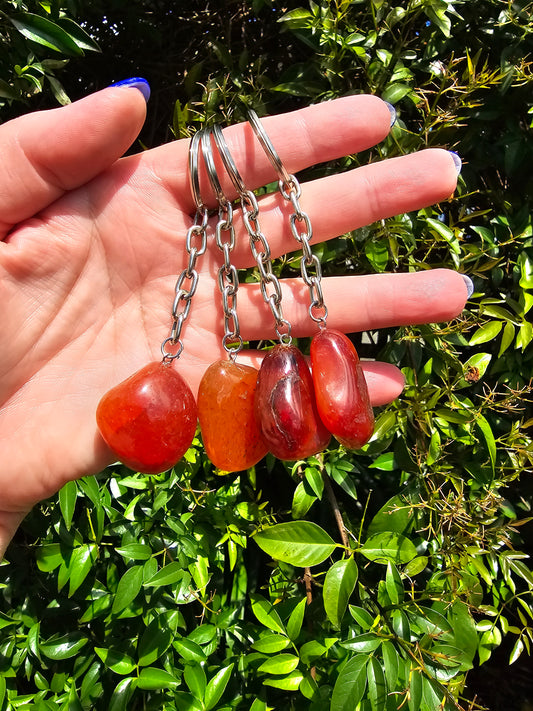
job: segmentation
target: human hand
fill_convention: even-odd
[[[187,171],[188,141],[183,140],[118,160],[135,138],[146,116],[143,95],[133,88],[108,88],[67,107],[22,117],[0,127],[0,154],[4,158],[0,182],[0,288],[2,313],[0,381],[0,555],[30,506],[58,490],[66,481],[99,471],[115,459],[95,428],[96,405],[106,391],[149,362],[160,359],[160,344],[168,334],[176,277],[185,267],[185,237],[194,212]],[[375,164],[303,185],[301,204],[313,223],[315,243],[380,219],[426,206],[450,196],[457,180],[453,157],[445,151],[429,150]],[[329,326],[346,332],[446,320],[459,314],[468,293],[462,276],[447,269],[421,273],[327,278],[323,283]],[[384,102],[373,96],[353,96],[264,120],[264,125],[288,170],[295,173],[306,167],[368,148],[383,139],[389,131],[390,113]],[[221,255],[213,244],[198,261],[199,285],[184,332],[185,349],[176,366],[195,392],[206,367],[222,356],[223,318],[216,277]],[[248,188],[255,189],[277,178],[248,124],[225,129],[225,139]],[[243,339],[273,338],[273,320],[257,285],[243,284],[239,292],[239,317]],[[271,243],[273,258],[298,247],[289,230],[288,207],[277,193],[261,199],[260,225]],[[310,335],[315,329],[307,314],[308,289],[298,279],[283,281],[284,316],[291,322],[294,336]],[[363,363],[373,405],[388,403],[400,393],[404,381],[396,367],[383,363]],[[254,265],[244,228],[237,215],[234,263],[238,268]],[[243,350],[238,361],[258,365],[262,354]],[[222,184],[228,197],[235,194],[227,178]],[[202,194],[209,195],[207,178],[201,175]]]

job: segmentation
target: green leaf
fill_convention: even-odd
[[[479,641],[478,653],[479,655],[480,664],[482,664],[490,658],[493,650],[501,645],[502,641],[502,634],[498,627],[494,626],[493,628],[484,632]]]
[[[132,601],[136,598],[142,588],[143,572],[143,568],[139,565],[135,565],[128,569],[119,581],[112,608],[112,613],[117,614],[129,606]]]
[[[185,665],[184,672],[184,680],[194,697],[200,700],[203,700],[207,684],[206,674],[202,666],[197,663],[189,663]]]
[[[140,666],[150,666],[163,654],[164,654],[170,645],[173,637],[172,632],[167,626],[162,627],[163,623],[159,617],[155,617],[145,629],[139,642],[138,649],[138,662]]]
[[[398,637],[410,643],[411,633],[409,619],[403,609],[396,609],[391,612],[392,624],[394,631]]]
[[[288,637],[278,634],[267,634],[257,640],[251,645],[253,649],[261,653],[268,654],[279,652],[286,648],[290,645],[290,640]]]
[[[138,688],[145,690],[151,690],[166,689],[175,686],[180,683],[175,676],[162,669],[154,667],[144,667],[141,671],[138,680]]]
[[[404,594],[404,587],[397,569],[389,560],[387,565],[386,580],[386,587],[387,593],[393,605],[397,605],[401,602],[403,602]]]
[[[252,611],[262,625],[276,632],[282,633],[283,635],[287,634],[286,630],[278,613],[271,603],[261,596],[254,594],[250,596]]]
[[[194,662],[202,662],[207,660],[206,656],[203,650],[197,643],[185,638],[179,638],[174,640],[173,645],[176,650],[185,661]]]
[[[261,549],[273,558],[277,560],[301,567],[317,565],[329,557],[337,545],[325,530],[314,523],[306,521],[295,521],[278,524],[262,530],[254,535],[254,539]]]
[[[409,711],[420,711],[422,698],[423,686],[423,675],[421,670],[417,668],[411,668],[411,664],[408,660],[406,663],[407,671],[406,678],[410,679],[408,701],[408,705]]]
[[[84,29],[71,19],[67,17],[62,17],[57,20],[57,24],[74,40],[79,49],[89,51],[102,52],[96,41],[91,36],[86,33]]]
[[[202,703],[189,693],[179,690],[173,692],[174,699],[176,703],[175,709],[176,707],[180,711],[205,711]]]
[[[306,480],[318,499],[321,499],[322,497],[324,486],[324,482],[321,473],[316,468],[312,467],[306,467],[304,472]]]
[[[339,467],[340,462],[336,462],[335,466],[328,467],[328,463],[326,463],[326,469],[329,475],[349,496],[355,500],[358,498],[357,492],[353,478],[351,475],[353,468],[350,464],[350,470],[345,470]]]
[[[205,694],[204,701],[206,711],[209,711],[217,705],[229,682],[234,665],[232,663],[229,665],[221,668],[208,682]]]
[[[31,13],[21,13],[9,19],[15,27],[25,38],[51,49],[67,55],[76,56],[83,56],[84,52],[76,43],[72,37],[61,27],[47,19]]]
[[[414,521],[414,510],[409,500],[404,497],[398,496],[394,496],[380,509],[369,524],[368,531],[369,536],[383,532],[393,532],[404,535],[409,532],[413,525]]]
[[[367,664],[367,672],[368,694],[370,701],[372,711],[384,711],[387,696],[387,692],[385,679],[382,667],[378,660],[374,657],[370,657]]]
[[[134,560],[148,560],[152,555],[152,551],[149,545],[136,543],[133,543],[115,548],[115,551],[124,558]]]
[[[486,418],[482,415],[478,413],[475,420],[477,426],[485,439],[493,473],[495,470],[496,456],[497,452],[496,447],[496,442],[490,425]]]
[[[304,517],[317,499],[315,495],[308,492],[309,484],[305,481],[300,481],[294,492],[291,510],[291,515],[293,519],[300,519]]]
[[[144,587],[157,587],[174,584],[182,579],[184,574],[183,567],[177,562],[172,562],[162,568],[152,577],[144,583]]]
[[[381,649],[383,657],[383,661],[385,676],[388,688],[392,690],[396,687],[398,679],[400,657],[395,645],[390,640],[385,640],[382,644]]]
[[[416,611],[409,611],[409,618],[411,622],[411,626],[423,634],[427,634],[436,637],[443,634],[453,632],[452,627],[449,621],[438,611],[431,608],[420,605],[415,608]]]
[[[498,358],[508,349],[513,342],[515,337],[515,327],[511,322],[507,322],[504,328],[501,340],[500,348],[498,354]]]
[[[386,564],[390,561],[397,564],[403,564],[407,563],[414,558],[417,554],[416,548],[410,540],[395,532],[382,532],[370,536],[359,549],[359,552],[369,560]]]
[[[406,84],[398,82],[399,83],[394,83],[387,86],[381,96],[383,100],[388,102],[394,104],[398,102],[406,96],[412,92],[412,87]]]
[[[109,703],[109,707],[108,711],[128,711],[130,707],[130,701],[136,688],[137,684],[136,678],[130,678],[121,679],[114,690]]]
[[[307,599],[303,598],[294,608],[287,622],[287,634],[292,641],[295,641],[298,637],[300,633],[304,618],[306,606],[307,606]]]
[[[297,691],[304,677],[300,671],[293,671],[287,675],[279,678],[271,678],[267,677],[263,681],[264,686],[270,686],[279,689],[289,691]]]
[[[370,630],[374,623],[374,619],[366,609],[356,606],[350,604],[349,609],[350,614],[353,618],[364,631]]]
[[[323,591],[323,599],[325,611],[328,618],[335,628],[340,628],[346,609],[349,600],[355,587],[358,575],[358,568],[352,556],[351,558],[340,560],[333,564],[326,574]]]
[[[50,572],[60,566],[64,560],[60,543],[51,543],[39,547],[36,551],[36,560],[38,569],[43,572]]]
[[[107,667],[117,674],[122,675],[129,675],[136,667],[134,660],[127,654],[117,649],[96,647],[93,649]]]
[[[76,656],[81,649],[87,644],[88,638],[84,636],[79,632],[73,632],[60,636],[55,636],[41,643],[40,648],[41,653],[50,659],[57,661],[68,659]]]
[[[69,481],[59,490],[59,500],[60,508],[67,530],[70,530],[76,503],[78,489],[75,481]]]
[[[369,632],[346,640],[340,643],[342,647],[360,653],[370,653],[376,650],[381,644],[383,638],[373,633]]]
[[[299,657],[288,653],[284,654],[280,654],[269,658],[259,666],[258,671],[273,674],[278,674],[283,675],[288,674],[294,670],[299,665]]]
[[[73,595],[75,591],[79,588],[84,581],[92,567],[97,557],[98,550],[96,544],[83,544],[73,550],[69,563],[69,597]]]
[[[495,339],[501,331],[503,324],[501,321],[491,321],[476,330],[469,342],[470,346],[481,344]]]
[[[367,677],[366,666],[368,658],[366,655],[357,655],[349,660],[342,668],[333,689],[331,700],[331,711],[355,711],[363,697],[366,689],[367,681]]]

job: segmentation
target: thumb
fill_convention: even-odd
[[[56,200],[67,191],[83,185],[117,160],[135,140],[143,124],[146,114],[146,102],[144,97],[148,92],[148,85],[144,80],[136,79],[100,91],[64,107],[25,115],[0,126],[0,153],[3,165],[0,174],[0,235],[4,235],[17,223],[32,216]]]

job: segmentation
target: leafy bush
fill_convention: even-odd
[[[244,103],[269,112],[362,90],[377,93],[396,105],[400,117],[389,138],[375,150],[319,169],[322,173],[431,146],[454,147],[465,161],[456,199],[341,236],[319,249],[325,273],[408,271],[447,266],[472,275],[477,288],[462,317],[451,323],[394,329],[358,341],[361,351],[400,364],[407,382],[403,397],[377,413],[376,437],[357,454],[333,447],[319,457],[291,465],[268,458],[254,469],[222,479],[206,460],[199,439],[176,469],[153,478],[114,467],[97,476],[73,482],[31,514],[10,549],[1,570],[0,657],[0,709],[241,709],[424,710],[482,707],[465,699],[467,671],[485,663],[504,640],[510,641],[510,663],[531,650],[533,573],[529,564],[531,487],[521,475],[531,470],[531,327],[533,239],[531,216],[531,67],[525,59],[532,26],[526,2],[418,0],[409,3],[326,1],[302,6],[258,1],[228,3],[240,30],[213,40],[219,9],[209,7],[199,22],[194,3],[184,28],[197,28],[196,42],[206,55],[189,59],[188,80],[179,92],[173,119],[175,135],[186,135],[195,122],[240,120]],[[47,89],[37,69],[27,69],[38,81],[9,74],[9,61],[44,64],[50,55],[11,22],[4,8],[0,30],[7,39],[0,61],[7,112],[15,106],[6,83],[21,96]],[[95,13],[106,14],[106,28],[125,7],[118,0],[103,11],[94,3],[7,3],[22,14],[31,11],[67,30],[73,17],[97,39]],[[172,17],[166,3],[131,3],[131,14],[147,7]],[[298,274],[298,254],[278,268],[286,275]],[[267,42],[255,45],[246,42],[263,28]],[[53,66],[66,86],[71,69]],[[82,79],[87,87],[96,83],[89,74]],[[27,59],[29,41],[36,56]]]

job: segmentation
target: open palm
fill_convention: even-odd
[[[187,172],[188,141],[180,141],[134,156],[118,159],[135,139],[145,117],[144,100],[138,90],[112,87],[65,108],[23,117],[0,127],[0,153],[3,157],[0,191],[0,290],[2,309],[0,384],[0,553],[24,513],[37,501],[54,493],[68,480],[99,471],[114,459],[96,429],[95,412],[99,399],[108,389],[150,361],[160,359],[160,343],[168,335],[175,280],[186,264],[185,236],[194,214]],[[381,218],[427,205],[451,195],[457,176],[452,158],[446,151],[425,151],[418,154],[375,164],[303,186],[302,207],[311,215],[316,242]],[[323,284],[331,326],[347,331],[447,319],[457,314],[465,304],[466,288],[461,276],[444,269],[429,273],[329,279]],[[290,172],[372,146],[387,134],[391,117],[385,104],[374,96],[346,98],[264,121],[270,136]],[[224,354],[221,345],[223,320],[216,278],[220,257],[213,242],[199,261],[200,284],[184,332],[185,351],[176,365],[195,393],[206,367]],[[254,189],[276,178],[249,125],[226,128],[225,138],[248,187]],[[272,337],[273,321],[256,285],[244,285],[239,293],[239,314],[244,339]],[[287,208],[276,194],[261,201],[260,221],[275,256],[297,248],[288,227]],[[314,328],[307,316],[307,289],[295,280],[284,282],[284,309],[296,335],[310,334]],[[392,365],[364,364],[374,405],[393,399],[401,389],[402,377]],[[236,267],[253,264],[242,222],[237,219]],[[258,364],[261,354],[246,351],[239,360]],[[208,200],[207,180],[202,174],[202,191]],[[232,197],[231,184],[223,178],[224,190]]]

